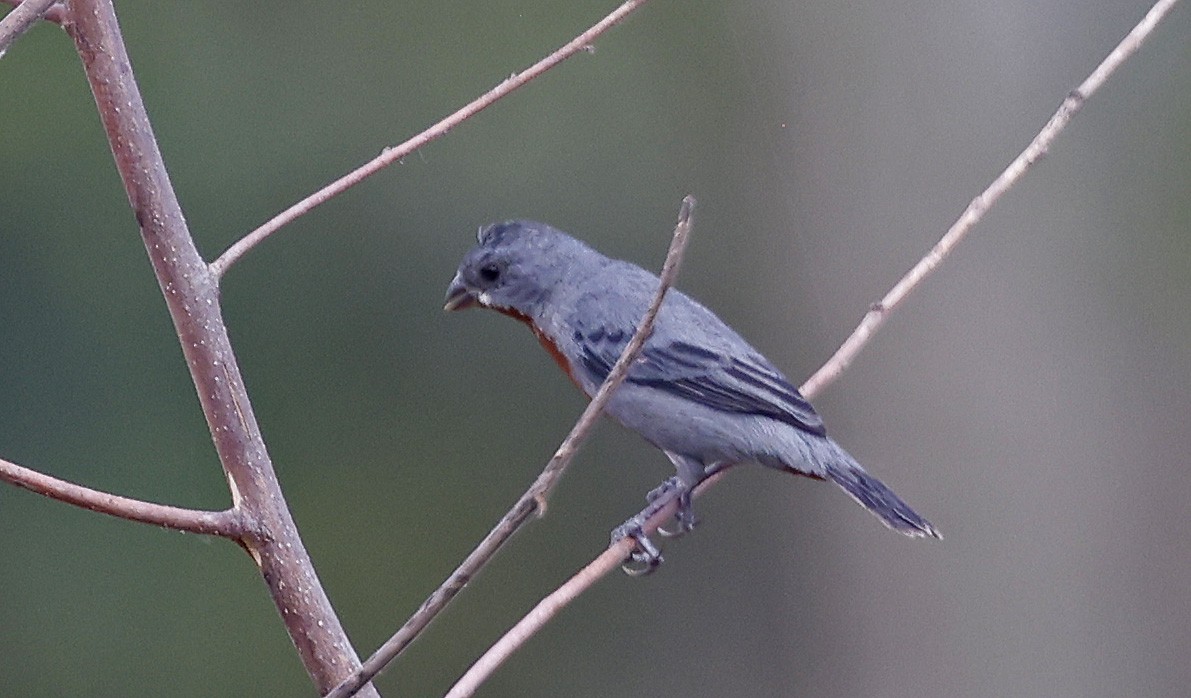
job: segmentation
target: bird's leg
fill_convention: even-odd
[[[678,495],[678,505],[674,516],[675,528],[659,528],[658,533],[665,537],[678,537],[692,530],[698,523],[692,504],[692,491],[707,475],[708,471],[700,461],[673,453],[666,453],[676,467],[677,475],[664,482],[658,490],[676,490]]]
[[[668,504],[676,495],[678,499],[678,507],[674,517],[678,526],[672,529],[658,527],[657,532],[664,537],[677,537],[693,529],[697,522],[691,503],[690,489],[681,476],[677,475],[668,479],[647,494],[646,499],[650,505],[660,500]],[[656,512],[659,508],[653,508],[651,512]]]
[[[611,532],[613,544],[627,537],[633,538],[637,545],[621,568],[627,573],[636,576],[652,573],[663,560],[660,550],[646,534],[644,528],[648,521],[672,502],[678,501],[674,515],[675,527],[671,529],[659,527],[656,532],[664,537],[677,537],[693,529],[699,523],[692,506],[692,492],[701,481],[728,464],[717,462],[706,468],[699,460],[670,452],[666,452],[678,471],[676,475],[668,479],[646,495],[647,507]]]
[[[612,530],[611,539],[612,545],[627,537],[633,538],[635,544],[634,549],[621,565],[623,571],[630,576],[643,576],[651,573],[664,561],[660,550],[644,532],[642,516],[638,515]]]
[[[692,530],[698,524],[698,519],[694,513],[691,501],[691,490],[683,485],[678,493],[678,505],[674,516],[675,528],[658,527],[657,531],[659,535],[669,538],[676,538]]]
[[[683,482],[677,475],[669,478],[652,490],[646,494],[646,502],[652,503],[660,498],[665,497],[683,488]]]
[[[647,494],[647,507],[611,532],[611,540],[614,544],[627,537],[631,537],[636,543],[636,547],[622,566],[625,572],[633,576],[639,576],[651,573],[663,562],[661,551],[645,532],[644,527],[649,520],[676,498],[683,499],[686,485],[676,476],[669,479]]]

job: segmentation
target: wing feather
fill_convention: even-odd
[[[658,342],[650,340],[626,380],[634,384],[654,388],[725,412],[765,416],[817,435],[826,435],[822,420],[813,408],[776,368],[755,351],[742,356],[727,355],[682,341]],[[581,349],[581,364],[598,383],[604,381],[628,340],[625,331],[595,328],[576,339]]]

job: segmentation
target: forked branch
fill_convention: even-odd
[[[73,40],[82,63],[120,175],[155,274],[162,291],[218,455],[232,489],[234,506],[264,535],[247,537],[241,541],[256,563],[304,665],[320,692],[337,685],[359,662],[319,582],[286,505],[258,427],[222,317],[216,281],[196,249],[169,178],[136,82],[111,0],[72,0],[66,30]],[[378,695],[369,686],[368,695]]]
[[[55,3],[55,0],[26,0],[18,5],[0,20],[0,58],[4,55],[12,43],[43,17]]]
[[[197,253],[174,193],[134,79],[111,0],[73,0],[69,5],[45,0],[0,0],[17,8],[0,21],[0,52],[40,18],[61,24],[71,36],[82,59],[112,151],[186,357],[221,462],[230,482],[235,507],[218,513],[159,505],[94,490],[0,460],[0,480],[85,508],[136,521],[236,539],[254,556],[302,659],[321,693],[359,664],[313,570],[284,501],[253,414],[221,316],[217,286],[224,271],[248,250],[295,218],[437,138],[576,53],[590,48],[590,43],[647,1],[629,0],[591,28],[522,73],[514,75],[452,115],[297,204],[241,240],[209,266]],[[563,454],[554,458],[519,515],[522,522],[544,499],[579,441],[564,442]],[[684,204],[684,225],[689,225],[689,201]],[[676,268],[676,260],[668,257],[667,264]]]
[[[250,531],[236,510],[212,511],[196,510],[158,504],[103,492],[47,475],[0,458],[0,480],[56,500],[119,518],[193,533],[213,535],[238,540]]]

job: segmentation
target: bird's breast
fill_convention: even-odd
[[[515,310],[506,308],[493,308],[500,312],[525,324],[529,327],[542,346],[572,382],[586,395],[586,392],[577,377],[570,361],[555,342],[544,332],[526,315]]]

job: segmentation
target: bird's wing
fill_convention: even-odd
[[[712,348],[655,334],[647,343],[627,378],[628,382],[657,389],[721,411],[765,416],[817,435],[825,435],[824,423],[813,408],[776,368],[757,352],[725,347]],[[632,331],[597,325],[587,327],[576,337],[582,366],[598,384],[605,379],[631,337]],[[711,345],[736,343],[712,341]]]

